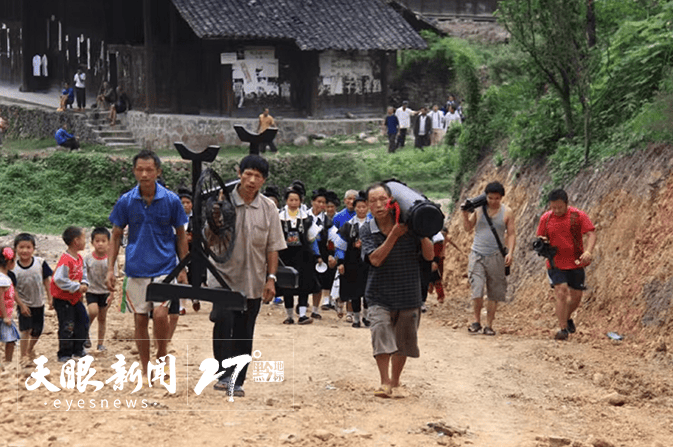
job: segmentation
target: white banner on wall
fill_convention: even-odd
[[[255,96],[279,95],[280,91],[278,83],[279,69],[279,65],[278,61],[275,57],[275,51],[273,47],[246,47],[243,53],[243,59],[232,60],[232,77],[234,81],[236,95]],[[242,96],[237,102],[239,107],[243,106]],[[232,54],[236,55],[236,53],[221,53],[221,59],[224,54]]]
[[[335,51],[325,51],[319,55],[320,73],[322,81],[319,85],[319,95],[330,95],[353,94],[360,95],[381,92],[381,80],[374,77],[374,72],[373,63],[370,54],[364,52],[353,54]]]

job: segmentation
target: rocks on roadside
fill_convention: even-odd
[[[299,438],[294,434],[290,433],[280,434],[279,440],[281,444],[293,444],[299,441]]]
[[[605,375],[601,373],[595,373],[592,377],[592,381],[595,386],[602,386],[605,384],[606,380]]]
[[[294,139],[293,143],[295,146],[299,146],[299,147],[308,145],[309,144],[309,140],[308,137],[304,136],[299,136]]]
[[[326,430],[322,429],[317,429],[314,433],[313,435],[320,440],[324,442],[328,441],[329,440],[334,437],[334,434]]]
[[[614,447],[616,446],[612,443],[604,439],[595,437],[594,436],[590,436],[585,442],[584,444],[589,446],[596,447]]]
[[[617,392],[614,392],[604,397],[602,400],[612,406],[621,406],[625,405],[628,401],[628,397]]]

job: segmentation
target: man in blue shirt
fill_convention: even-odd
[[[64,122],[61,128],[58,129],[55,134],[55,138],[57,145],[67,148],[71,149],[71,150],[80,148],[79,139],[72,134],[67,131],[68,127],[67,123]]]
[[[347,190],[344,197],[344,202],[346,206],[343,210],[339,211],[333,218],[333,224],[336,228],[340,228],[343,224],[347,222],[355,216],[354,201],[358,194],[358,191],[354,190]]]
[[[387,112],[388,114],[384,122],[385,128],[386,126],[389,143],[388,153],[394,153],[396,148],[396,136],[398,132],[399,126],[399,121],[395,113],[395,109],[392,107],[388,107]]]
[[[108,266],[106,285],[112,291],[115,287],[114,265],[117,259],[124,229],[128,225],[128,241],[126,252],[127,304],[134,314],[135,326],[135,336],[144,376],[146,376],[150,354],[150,342],[148,330],[149,314],[152,310],[154,335],[157,345],[157,358],[167,355],[167,344],[169,337],[168,309],[170,301],[165,302],[153,308],[154,303],[145,301],[146,290],[149,283],[163,280],[177,264],[177,255],[182,259],[188,252],[185,224],[189,221],[180,200],[177,195],[159,184],[157,180],[161,174],[161,161],[153,151],[142,150],[133,158],[133,171],[138,185],[120,197],[115,205],[109,218],[113,225],[112,237],[108,257]],[[181,282],[186,283],[186,273],[184,269],[177,278]]]

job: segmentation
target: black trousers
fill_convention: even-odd
[[[388,152],[390,153],[394,153],[396,148],[396,134],[388,134],[388,138],[389,142],[388,147]]]
[[[422,148],[430,145],[430,139],[429,135],[419,135],[415,137],[415,147],[418,148]]]
[[[286,309],[289,308],[293,308],[294,306],[294,295],[285,295],[284,293],[283,297],[284,301],[284,306]],[[308,294],[299,294],[298,297],[298,306],[301,306],[308,307]]]
[[[247,310],[243,311],[225,311],[222,319],[215,322],[213,330],[213,349],[214,357],[218,362],[220,366],[218,372],[225,371],[222,377],[231,377],[234,371],[235,366],[226,369],[222,368],[222,361],[227,359],[246,354],[251,355],[252,353],[254,331],[256,320],[260,309],[262,298],[247,299]],[[242,386],[245,380],[249,364],[247,364],[238,375],[235,384]]]
[[[397,139],[397,147],[404,147],[408,128],[401,128],[400,127],[399,132]]]
[[[54,298],[52,303],[57,314],[59,328],[58,329],[59,344],[58,357],[71,357],[72,355],[82,353],[84,350],[83,346],[88,334],[88,316],[84,304],[80,301],[74,305],[67,301]]]
[[[85,92],[86,92],[85,88],[81,88],[75,87],[75,91],[77,106],[79,108],[85,108],[86,106],[86,96]]]
[[[61,146],[73,150],[75,149],[79,149],[80,147],[79,141],[75,138],[69,138],[69,139],[62,143]]]
[[[353,312],[361,312],[362,308],[367,309],[368,309],[368,306],[365,298],[364,297],[360,297],[352,300],[351,301]]]

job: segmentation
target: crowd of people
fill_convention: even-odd
[[[409,102],[405,100],[397,109],[391,106],[387,110],[387,115],[383,122],[383,127],[388,137],[388,152],[393,153],[398,149],[404,147],[409,129],[413,131],[415,147],[421,150],[427,146],[435,146],[440,144],[448,128],[455,123],[463,123],[462,107],[453,94],[449,94],[446,104],[441,108],[436,104],[429,109],[425,105],[415,111],[409,108]]]
[[[107,111],[110,126],[114,127],[117,122],[117,114],[126,112],[131,109],[131,101],[129,97],[122,86],[118,86],[115,90],[107,81],[104,81],[96,98],[96,109],[103,111]],[[56,145],[72,150],[80,148],[79,138],[73,132],[69,132],[68,126],[66,121],[62,118],[61,126],[55,133]],[[69,106],[71,109],[75,99],[75,92],[68,82],[65,82],[60,99],[60,103],[58,111],[65,111]],[[77,111],[82,111],[86,107],[84,87],[76,88],[77,94],[78,107]],[[75,76],[75,80],[80,79],[80,86],[84,83],[85,74],[80,69]]]
[[[108,119],[111,126],[115,126],[117,121],[117,115],[131,109],[132,106],[130,98],[121,84],[115,88],[107,81],[103,81],[102,85],[97,93],[95,103],[92,107],[108,113]],[[76,101],[77,108],[73,110],[80,112],[86,109],[86,74],[84,68],[80,67],[74,75],[72,83],[67,81],[63,83],[57,111],[62,112],[66,111],[68,108],[72,109]],[[57,135],[57,144],[62,145],[59,140]],[[71,149],[77,149],[73,147],[65,146]]]
[[[213,264],[230,289],[244,294],[248,300],[245,311],[225,310],[214,319],[213,352],[218,362],[241,354],[251,355],[256,319],[263,304],[283,304],[287,315],[282,323],[305,325],[323,319],[321,312],[334,311],[354,328],[370,327],[373,354],[381,379],[375,395],[388,398],[398,386],[407,357],[420,357],[417,334],[429,289],[436,290],[438,302],[443,302],[442,274],[446,228],[431,238],[416,236],[393,212],[394,199],[386,183],[374,183],[365,190],[348,190],[343,197],[344,209],[336,193],[320,187],[307,194],[306,185],[298,179],[283,189],[265,183],[269,175],[269,163],[259,155],[247,155],[238,166],[239,181],[229,196],[236,213],[236,241],[230,260]],[[68,227],[62,236],[66,249],[53,271],[43,258],[35,256],[35,236],[25,233],[17,235],[12,246],[0,247],[0,292],[4,298],[0,336],[5,345],[5,362],[11,361],[15,342],[20,341],[21,361],[29,361],[43,329],[45,304],[57,311],[60,362],[84,356],[93,345],[89,333],[91,324],[98,319],[96,350],[104,352],[106,316],[117,284],[116,262],[125,236],[125,305],[134,314],[135,337],[145,380],[153,380],[147,370],[154,361],[165,356],[181,310],[176,299],[160,303],[145,300],[148,283],[165,279],[190,250],[192,227],[192,195],[187,189],[174,193],[161,184],[161,159],[149,150],[141,150],[133,159],[133,171],[138,185],[120,197],[109,216],[113,231],[98,227],[89,234],[93,250],[82,257],[88,241],[84,228]],[[467,268],[475,321],[466,329],[472,334],[495,335],[494,322],[498,304],[505,300],[508,272],[517,243],[513,211],[502,202],[506,189],[498,182],[490,182],[478,207],[468,200],[461,206],[464,231],[475,233]],[[560,327],[554,338],[565,341],[576,329],[572,316],[580,304],[585,278],[584,267],[590,264],[596,239],[593,225],[585,213],[568,205],[568,195],[561,189],[549,193],[550,210],[540,218],[536,236],[557,250],[547,264],[549,280],[556,297],[556,314]],[[232,368],[221,367],[214,388],[243,396],[247,368],[234,376]],[[276,286],[278,265],[292,266],[298,273],[298,287]],[[177,276],[177,282],[203,282],[210,288],[222,287],[210,271],[205,278],[195,278],[183,269]],[[151,317],[157,354],[152,355],[148,328]],[[19,314],[17,329],[12,316],[16,302]],[[487,321],[482,326],[481,315],[485,304]]]

